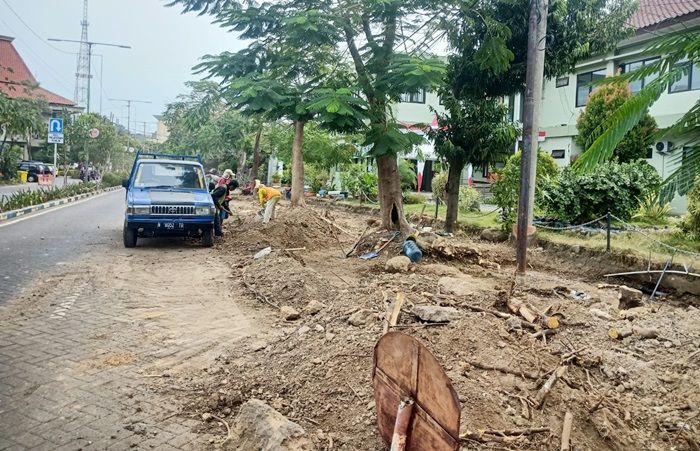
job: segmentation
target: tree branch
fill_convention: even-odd
[[[370,25],[369,18],[367,14],[362,14],[362,26],[368,43],[373,50],[375,50],[379,47],[372,33]]]
[[[369,98],[374,97],[374,90],[367,70],[355,43],[353,30],[347,24],[343,26],[343,28],[345,34],[346,40],[358,77],[361,86],[365,94]]]

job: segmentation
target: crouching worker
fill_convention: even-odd
[[[255,188],[258,192],[258,197],[260,204],[265,210],[263,216],[263,224],[268,223],[271,219],[275,219],[275,207],[282,196],[281,192],[273,188],[261,184],[259,180],[256,180]]]
[[[229,193],[235,190],[239,185],[236,180],[231,180],[226,184],[217,186],[211,193],[216,209],[216,214],[214,220],[214,232],[215,236],[223,236],[222,222],[224,218],[231,214],[228,205]]]

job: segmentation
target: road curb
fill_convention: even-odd
[[[98,195],[104,193],[123,189],[119,186],[103,189],[66,198],[58,199],[44,203],[23,208],[0,213],[0,222],[19,217],[38,211],[43,210],[62,205]]]

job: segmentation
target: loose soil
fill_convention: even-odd
[[[491,435],[463,441],[463,449],[559,449],[563,419],[567,410],[573,414],[572,442],[576,450],[668,449],[698,449],[700,442],[700,314],[698,297],[674,292],[653,303],[647,301],[635,320],[620,319],[616,286],[626,281],[603,279],[601,258],[534,248],[530,253],[530,271],[514,285],[514,249],[510,243],[492,244],[467,235],[438,239],[444,252],[427,256],[406,273],[390,273],[385,270],[385,260],[399,254],[402,237],[391,243],[375,260],[363,261],[356,256],[379,245],[389,235],[371,224],[355,255],[348,259],[343,256],[373,220],[371,216],[316,206],[293,210],[282,202],[276,219],[264,227],[256,215],[258,208],[249,197],[230,205],[241,216],[227,221],[225,237],[217,241],[215,252],[232,267],[230,277],[239,284],[230,295],[247,308],[254,308],[269,317],[271,326],[225,350],[205,371],[178,375],[182,413],[191,416],[209,412],[232,423],[240,404],[251,398],[261,399],[304,427],[320,450],[386,450],[377,430],[371,377],[373,347],[382,334],[385,296],[391,300],[401,291],[407,298],[397,329],[418,339],[434,353],[453,383],[461,403],[461,431],[549,428],[543,432],[505,437]],[[540,311],[558,315],[562,327],[545,339],[532,337],[532,331],[488,313],[475,312],[473,307],[506,312],[505,301],[511,295]],[[461,311],[460,319],[443,325],[421,324],[410,312],[413,305],[449,305]],[[569,367],[565,377],[556,384],[539,410],[531,401],[551,371],[562,365]],[[655,327],[659,338],[643,339],[636,335],[618,341],[607,337],[610,327]],[[352,326],[347,318],[359,310],[371,310],[366,325]],[[286,321],[277,309],[287,305],[301,312],[299,320]],[[226,434],[219,422],[202,422],[201,430]],[[504,366],[516,373],[539,375],[536,379],[479,367]],[[252,256],[269,245],[273,252],[257,260]],[[306,308],[313,300],[324,305],[318,312]],[[222,446],[236,449],[230,441]]]

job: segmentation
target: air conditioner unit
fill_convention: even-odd
[[[672,151],[673,143],[669,141],[659,141],[655,143],[654,148],[658,154],[663,155],[669,155]]]

